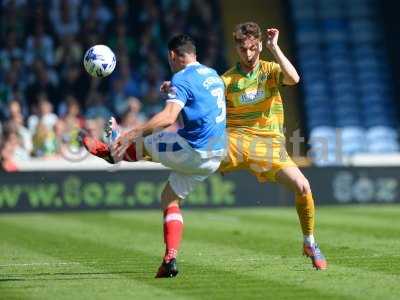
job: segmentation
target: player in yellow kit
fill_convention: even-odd
[[[241,169],[249,170],[261,182],[278,182],[295,192],[295,202],[304,238],[304,254],[311,258],[313,265],[316,269],[327,269],[327,262],[314,239],[314,203],[309,182],[288,155],[285,146],[285,137],[283,132],[284,116],[282,101],[278,88],[283,85],[296,85],[299,81],[299,76],[295,68],[285,56],[278,45],[279,30],[275,29],[265,30],[266,46],[277,62],[271,62],[260,60],[260,54],[263,49],[261,28],[254,22],[248,22],[237,25],[233,34],[236,48],[239,58],[239,62],[222,76],[225,86],[227,109],[228,147],[228,155],[219,170],[223,173]]]

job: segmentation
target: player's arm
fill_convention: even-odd
[[[279,30],[275,29],[276,28],[272,28],[265,31],[266,37],[266,46],[272,54],[277,62],[280,66],[283,74],[283,78],[282,83],[286,85],[294,85],[298,83],[300,79],[300,77],[295,68],[292,64],[287,58],[282,51],[278,45]]]
[[[134,128],[129,131],[118,138],[113,145],[113,149],[114,153],[118,156],[123,156],[127,149],[134,141],[137,137],[142,136],[146,136],[158,130],[163,129],[173,124],[178,118],[179,114],[183,107],[180,103],[173,101],[167,101],[165,106],[163,110],[155,115],[149,120],[142,125]]]
[[[151,134],[156,130],[163,129],[175,123],[178,117],[181,110],[182,110],[182,106],[178,103],[170,101],[167,101],[165,106],[163,110],[155,115],[148,121],[144,124],[134,129],[137,132],[139,132],[144,136]]]
[[[154,132],[172,125],[178,118],[179,114],[185,105],[187,100],[189,97],[188,91],[186,87],[186,82],[182,78],[178,78],[174,77],[167,85],[169,87],[168,92],[168,97],[164,109],[151,118],[151,119],[142,125],[131,130],[116,140],[113,146],[113,151],[118,156],[122,156],[137,137],[151,134]]]

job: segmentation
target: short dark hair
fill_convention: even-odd
[[[194,40],[188,35],[184,34],[180,34],[171,38],[168,43],[168,47],[169,51],[173,51],[177,53],[178,55],[189,54],[196,54],[196,48]]]
[[[239,43],[248,38],[252,37],[257,39],[261,39],[261,30],[258,24],[254,22],[244,22],[246,23],[241,23],[236,26],[233,33],[233,37],[235,41],[235,42]]]

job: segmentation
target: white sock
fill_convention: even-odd
[[[313,235],[304,235],[304,243],[307,245],[314,245],[315,243],[315,239]]]

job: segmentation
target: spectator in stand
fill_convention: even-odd
[[[33,155],[37,157],[47,157],[55,155],[57,151],[57,142],[54,130],[56,124],[58,120],[58,116],[53,113],[53,106],[47,97],[46,93],[40,93],[39,96],[37,108],[38,113],[29,117],[28,122],[28,127],[33,136]]]
[[[13,161],[24,161],[29,160],[30,156],[30,154],[24,147],[23,142],[21,137],[18,133],[18,129],[16,125],[17,124],[10,123],[10,122],[6,124],[4,138],[5,142],[9,145],[11,150],[12,150],[12,157]]]
[[[224,64],[224,60],[220,57],[219,52],[220,45],[219,44],[218,37],[217,33],[215,31],[211,32],[210,32],[207,38],[207,43],[208,47],[204,50],[204,56],[202,60],[202,63],[206,65],[213,66],[218,70],[222,72],[224,70],[226,70],[226,65]]]
[[[108,45],[118,53],[118,52],[122,52],[131,57],[135,54],[137,46],[135,41],[136,40],[132,38],[132,36],[128,34],[126,26],[124,23],[121,22],[116,24],[114,28],[113,33],[116,32],[111,37],[108,42]]]
[[[173,36],[180,33],[185,32],[185,21],[186,9],[188,8],[177,1],[163,1],[164,29],[164,33],[169,36]]]
[[[68,152],[70,148],[71,149],[70,145],[74,145],[71,142],[71,137],[66,127],[66,123],[61,119],[59,119],[56,123],[54,127],[55,143],[55,154],[58,155],[63,155]],[[77,143],[76,138],[74,141]]]
[[[127,108],[127,103],[126,99],[131,96],[136,97],[140,97],[140,87],[137,80],[134,80],[132,75],[128,64],[124,64],[119,67],[119,72],[117,76],[113,82],[111,94],[109,98],[109,107],[119,116],[121,116]]]
[[[12,146],[9,142],[5,141],[3,141],[0,145],[0,170],[2,170],[6,172],[14,172],[18,171],[18,168],[16,163],[13,157],[14,157],[14,150]]]
[[[54,73],[46,68],[45,64],[40,60],[36,60],[34,66],[34,77],[31,79],[32,83],[28,86],[26,91],[28,103],[31,108],[37,103],[38,95],[44,93],[50,100],[56,106],[58,98],[56,86],[56,80]]]
[[[7,34],[4,48],[0,50],[0,69],[1,73],[5,72],[6,72],[11,69],[12,61],[15,59],[22,59],[22,58],[24,54],[23,50],[18,46],[17,40],[17,36],[16,31],[10,30]],[[1,74],[0,75],[0,80],[1,78]]]
[[[140,100],[138,98],[134,97],[129,97],[127,100],[128,106],[128,110],[135,115],[137,120],[138,120],[138,123],[143,123],[147,120],[146,116],[142,111],[142,104]]]
[[[53,114],[53,107],[46,94],[41,92],[38,97],[38,103],[36,109],[37,113],[29,117],[27,122],[29,130],[33,135],[37,133],[39,124],[45,127],[50,131],[52,131],[54,126],[58,119],[57,115]]]
[[[77,34],[79,30],[78,11],[78,7],[79,1],[75,0],[53,0],[51,14],[51,19],[55,33],[56,33],[59,40],[61,40],[67,35],[73,35]]]
[[[94,118],[92,119],[87,119],[85,125],[86,125],[85,128],[86,131],[88,136],[93,137],[100,140],[104,139],[104,132],[105,120],[101,118]]]
[[[141,94],[143,95],[144,103],[144,111],[146,115],[151,116],[160,111],[163,107],[161,101],[160,92],[158,87],[160,86],[163,80],[163,77],[161,77],[159,71],[156,69],[150,69],[147,74],[147,76],[143,82],[141,89]]]
[[[147,61],[148,69],[151,70],[152,75],[149,77],[157,77],[160,81],[164,79],[168,75],[167,66],[162,59],[158,56],[156,52],[152,51],[150,51],[147,57]],[[146,75],[149,72],[145,72]]]
[[[4,36],[6,32],[10,30],[15,31],[19,38],[23,37],[26,29],[24,20],[25,21],[27,13],[26,7],[27,3],[27,0],[21,0],[19,1],[4,1],[0,2],[0,36]]]
[[[121,117],[120,127],[122,132],[126,132],[138,126],[139,123],[137,118],[136,115],[135,115],[128,110],[124,112]]]
[[[0,81],[0,120],[6,118],[7,108],[10,101],[15,99],[19,101],[24,104],[26,103],[24,95],[24,92],[26,88],[26,74],[23,70],[23,66],[20,59],[14,58],[11,63],[11,66],[9,70],[5,75],[4,81]],[[28,112],[25,108],[24,113]]]
[[[140,125],[146,121],[144,114],[140,112],[141,110],[142,105],[139,99],[138,99],[134,97],[131,97],[126,100],[128,104],[127,108],[121,117],[121,128],[123,131],[127,131],[131,129]]]
[[[54,156],[57,152],[57,142],[54,130],[54,128],[49,128],[44,124],[42,120],[37,124],[35,132],[33,136],[33,156],[38,157]]]
[[[126,0],[116,0],[115,3],[114,11],[115,11],[113,23],[115,24],[118,23],[122,23],[126,26],[135,25],[131,23],[134,19],[132,16],[131,11],[133,11],[129,9],[129,5]],[[110,25],[113,26],[113,24]]]
[[[27,69],[24,64],[23,61],[22,57],[20,57],[14,56],[11,61],[11,65],[9,70],[12,71],[16,72],[17,79],[18,83],[17,85],[19,89],[15,92],[24,92],[27,86],[28,79],[29,77],[27,73]]]
[[[211,32],[207,29],[213,28],[213,16],[210,1],[198,0],[192,0],[189,11],[187,15],[187,23],[189,27],[189,30],[200,44],[204,43],[207,35],[204,35],[203,32]],[[198,49],[201,51],[203,49]]]
[[[108,97],[109,102],[109,106],[110,106],[113,112],[119,116],[123,115],[122,114],[126,109],[127,104],[126,101],[126,97],[124,89],[124,83],[122,78],[118,77],[113,80],[112,85],[112,89],[109,99]]]
[[[76,40],[75,36],[71,34],[65,34],[60,41],[60,45],[56,48],[55,55],[55,64],[58,70],[61,72],[65,71],[65,67],[72,65],[81,64],[83,55],[83,51],[82,47]]]
[[[85,21],[90,18],[93,17],[99,33],[104,33],[108,23],[112,20],[113,16],[111,12],[108,7],[104,4],[102,0],[92,0],[86,2],[83,7],[82,10],[83,21]]]
[[[50,34],[52,34],[52,25],[50,21],[50,14],[49,16],[50,8],[50,0],[37,0],[33,1],[31,0],[27,2],[25,14],[26,16],[24,22],[24,26],[26,31],[26,35],[30,35],[35,29],[38,24],[41,24],[46,30]]]
[[[153,86],[148,89],[146,94],[144,97],[144,111],[146,115],[150,117],[161,111],[163,107],[161,102],[160,104],[160,94],[158,86]]]
[[[95,119],[100,118],[106,120],[108,120],[112,115],[110,111],[107,107],[106,102],[104,95],[96,91],[90,94],[87,100],[87,101],[86,105],[87,109],[85,117],[88,119]]]
[[[67,107],[67,111],[65,115],[62,119],[62,124],[57,124],[56,130],[56,134],[59,145],[65,149],[69,149],[77,152],[80,148],[79,137],[80,132],[85,128],[85,119],[82,117],[79,103],[75,97],[69,94],[66,99]],[[60,130],[62,130],[62,135],[59,134]]]
[[[15,100],[13,100],[9,103],[8,110],[9,119],[8,117],[8,123],[10,127],[13,126],[21,139],[23,148],[24,148],[29,155],[32,151],[33,149],[32,140],[32,135],[30,131],[24,126],[24,119],[22,113],[21,106],[19,102]]]
[[[64,71],[61,75],[61,79],[62,85],[58,88],[59,94],[64,97],[69,95],[73,95],[76,99],[86,99],[88,93],[90,89],[90,77],[86,74],[82,73],[82,69],[81,65],[74,64],[66,67]],[[63,116],[66,112],[66,102],[64,101],[58,106],[58,113]]]
[[[44,61],[47,66],[54,66],[54,51],[53,44],[54,46],[53,38],[49,35],[45,33],[44,24],[38,23],[35,27],[35,31],[33,35],[29,36],[27,40],[25,54],[25,62],[27,66],[31,66],[35,60],[39,59]]]
[[[9,103],[12,99],[14,94],[14,92],[19,90],[19,84],[17,74],[18,73],[14,70],[10,70],[6,73],[4,82],[0,83],[0,114],[3,120],[5,118],[4,113],[7,109],[7,107]]]
[[[79,103],[76,98],[72,95],[68,95],[66,98],[66,102],[67,108],[66,114],[62,118],[66,125],[67,130],[72,130],[84,128],[85,124],[85,120],[81,114],[81,111]]]

